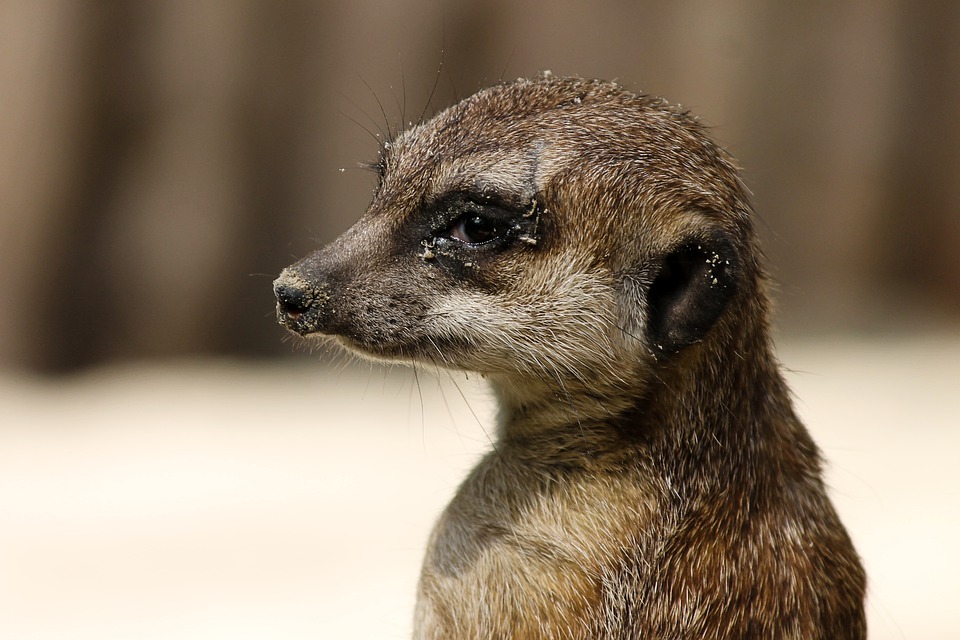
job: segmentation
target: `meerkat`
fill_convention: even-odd
[[[494,446],[460,486],[429,539],[419,584],[413,636],[421,640],[558,639],[864,639],[865,576],[856,552],[824,489],[820,452],[797,417],[771,346],[766,280],[746,191],[733,160],[708,137],[697,119],[657,98],[635,94],[612,83],[544,75],[485,89],[382,144],[372,202],[358,222],[334,242],[284,270],[274,284],[279,322],[300,335],[326,337],[367,358],[482,373],[500,406]]]

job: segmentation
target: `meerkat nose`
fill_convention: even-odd
[[[305,290],[290,286],[282,284],[275,287],[275,292],[278,302],[278,309],[283,315],[292,320],[298,320],[308,309],[311,302],[311,297]]]
[[[305,322],[304,316],[313,309],[317,299],[317,290],[292,273],[286,271],[274,281],[274,292],[277,299],[277,318],[279,323],[292,330],[302,334],[316,329]]]

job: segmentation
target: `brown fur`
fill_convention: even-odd
[[[734,165],[691,117],[657,99],[635,95],[611,83],[545,76],[484,90],[383,146],[379,182],[368,212],[336,242],[284,271],[275,284],[280,322],[300,334],[329,336],[367,357],[482,372],[501,401],[496,445],[467,478],[436,526],[423,564],[414,637],[426,639],[864,639],[864,571],[822,485],[820,454],[794,412],[770,345],[764,277],[747,199]]]

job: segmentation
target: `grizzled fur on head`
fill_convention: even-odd
[[[753,290],[757,271],[748,207],[734,166],[692,117],[658,99],[635,95],[612,83],[545,77],[485,89],[384,145],[378,164],[379,181],[369,208],[357,224],[333,244],[292,266],[277,280],[281,322],[298,333],[334,336],[346,347],[368,357],[425,363],[487,374],[506,397],[519,385],[529,402],[531,380],[548,395],[587,383],[597,395],[642,384],[655,364],[704,339],[742,286]],[[479,238],[458,237],[457,230],[483,233]]]
[[[480,372],[489,380],[501,403],[496,446],[469,475],[442,516],[430,540],[420,581],[414,637],[425,640],[554,639],[584,640],[685,639],[861,640],[865,635],[863,569],[822,485],[819,452],[794,412],[768,338],[766,294],[747,201],[735,167],[692,117],[658,99],[636,95],[612,83],[546,76],[487,88],[383,145],[376,191],[365,215],[336,241],[283,271],[275,283],[279,322],[301,335],[329,337],[364,357]]]

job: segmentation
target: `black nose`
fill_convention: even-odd
[[[284,283],[276,283],[274,289],[275,295],[278,301],[278,313],[285,318],[295,321],[308,311],[315,297],[304,288]]]
[[[319,318],[322,305],[319,291],[293,272],[284,271],[274,283],[274,291],[277,301],[277,320],[283,326],[302,335],[318,331]]]

